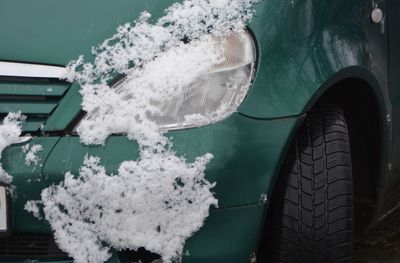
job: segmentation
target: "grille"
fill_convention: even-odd
[[[52,235],[40,234],[13,234],[5,238],[0,238],[0,261],[13,259],[68,259],[67,255],[59,249],[54,240]]]
[[[37,79],[31,80],[27,79],[22,82],[15,82],[11,79],[7,81],[4,78],[0,80],[0,117],[3,118],[7,113],[20,111],[28,117],[23,127],[23,132],[34,132],[39,130],[42,124],[44,124],[56,107],[68,89],[70,84],[52,79]]]

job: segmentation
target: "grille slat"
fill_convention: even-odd
[[[0,80],[0,118],[2,118],[8,113],[21,111],[27,118],[23,126],[23,132],[35,132],[39,130],[42,124],[44,124],[51,115],[69,88],[70,84],[52,79],[47,80],[43,79],[39,82],[10,82],[8,79],[5,83]]]
[[[56,101],[32,101],[10,100],[0,100],[0,113],[6,114],[9,112],[15,112],[20,111],[25,114],[50,114],[55,107],[57,106],[58,102]]]
[[[0,261],[7,259],[7,260],[16,258],[19,259],[68,259],[68,255],[61,251],[56,244],[52,235],[42,234],[20,234],[16,233],[4,238],[0,238]]]
[[[58,84],[60,85],[46,83],[46,84],[40,83],[42,84],[34,83],[0,83],[0,95],[6,95],[10,96],[11,95],[20,96],[24,95],[35,96],[62,96],[68,88],[70,84]]]

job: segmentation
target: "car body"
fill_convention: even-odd
[[[395,0],[337,0],[333,1],[291,0],[264,0],[256,6],[256,16],[248,27],[257,44],[258,55],[257,70],[252,87],[238,112],[217,123],[202,127],[168,132],[174,139],[174,150],[192,160],[197,156],[210,152],[216,157],[207,167],[206,176],[209,181],[216,182],[215,196],[219,201],[219,208],[213,208],[203,227],[187,241],[183,262],[249,262],[258,250],[268,211],[269,201],[283,161],[294,136],[308,112],[318,101],[323,100],[340,104],[347,115],[352,144],[354,171],[356,227],[360,233],[390,206],[386,199],[400,182],[400,87],[400,48],[400,36],[397,32],[400,28],[400,4]],[[111,136],[104,146],[84,146],[72,131],[81,114],[79,86],[50,78],[21,78],[0,76],[0,111],[4,114],[10,111],[20,110],[29,116],[24,132],[36,135],[30,141],[8,147],[2,154],[2,165],[12,177],[19,194],[11,201],[11,236],[25,234],[32,239],[43,237],[51,244],[51,228],[45,221],[36,219],[23,208],[27,200],[38,200],[42,189],[63,179],[66,171],[77,174],[86,154],[100,157],[108,172],[115,173],[121,161],[138,158],[131,153],[138,152],[137,144],[122,135]],[[0,61],[62,66],[81,55],[91,58],[91,48],[114,34],[116,26],[136,19],[143,10],[147,10],[156,17],[161,15],[163,10],[175,1],[139,0],[36,1],[6,0],[0,4]],[[24,261],[34,252],[40,262],[71,262],[52,253],[45,246],[27,254],[15,252],[9,254],[0,247],[0,261],[5,262]],[[27,167],[23,157],[22,146],[29,143],[43,145],[38,168]],[[375,23],[370,19],[373,8],[383,9],[384,19]],[[115,252],[109,262],[125,262]]]

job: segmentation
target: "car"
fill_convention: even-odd
[[[396,198],[400,183],[400,40],[400,2],[396,0],[340,0],[328,1],[290,0],[264,0],[255,6],[256,15],[247,28],[256,49],[256,71],[246,98],[235,113],[220,121],[205,126],[172,130],[167,133],[174,138],[174,150],[190,160],[209,152],[214,155],[205,172],[207,180],[217,183],[213,190],[218,201],[218,208],[212,208],[204,226],[186,242],[182,262],[351,262],[354,240],[397,205]],[[23,208],[28,200],[38,200],[43,189],[63,180],[66,172],[77,174],[86,155],[100,156],[108,172],[115,173],[123,161],[137,157],[138,147],[136,143],[119,134],[109,137],[103,146],[82,145],[74,130],[84,115],[81,107],[82,99],[78,85],[59,79],[67,64],[80,55],[91,58],[91,47],[112,36],[118,25],[137,19],[144,9],[158,17],[166,7],[177,1],[107,0],[33,1],[3,0],[0,5],[0,113],[5,116],[8,112],[20,111],[28,116],[23,128],[23,136],[30,133],[33,137],[3,150],[1,162],[5,170],[11,175],[18,194],[11,196],[0,190],[0,229],[0,262],[24,262],[30,259],[40,262],[72,262],[68,256],[57,247],[50,224],[36,218]],[[114,251],[108,262],[150,262],[159,256],[141,248],[137,251]],[[42,147],[36,168],[26,165],[22,147],[39,143]]]

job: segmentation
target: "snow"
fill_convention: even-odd
[[[40,159],[37,155],[37,153],[43,150],[43,148],[41,145],[37,144],[32,145],[28,144],[27,144],[22,147],[22,151],[25,155],[25,163],[27,166],[31,166],[32,164],[37,165],[40,160]]]
[[[269,200],[268,195],[266,194],[261,194],[260,199],[261,202],[265,204],[268,204]]]
[[[130,139],[135,139],[142,146],[154,147],[158,144],[164,145],[168,142],[159,130],[157,126],[149,117],[163,111],[160,107],[166,99],[178,96],[183,93],[183,89],[197,79],[199,75],[203,74],[213,66],[221,62],[220,48],[207,36],[190,45],[181,44],[167,51],[154,60],[143,66],[143,68],[132,71],[124,83],[116,88],[100,87],[96,85],[83,85],[81,92],[83,96],[83,107],[88,113],[89,118],[83,120],[77,130],[83,143],[88,144],[104,144],[105,140],[110,134],[121,133],[126,133]]]
[[[210,190],[215,186],[204,179],[204,170],[207,163],[211,159],[211,155],[206,155],[197,159],[193,164],[187,164],[185,159],[175,156],[173,152],[166,152],[162,154],[146,153],[152,155],[137,161],[127,161],[122,163],[117,175],[108,175],[104,167],[100,165],[100,159],[95,157],[86,157],[78,178],[68,172],[63,183],[45,190],[42,194],[45,216],[55,230],[55,237],[57,242],[63,250],[67,251],[78,263],[89,262],[103,262],[109,257],[108,248],[104,244],[119,250],[126,249],[136,249],[143,247],[155,253],[160,254],[165,262],[180,258],[185,240],[200,228],[208,215],[210,205],[216,206],[217,202]]]
[[[4,118],[2,123],[0,126],[0,157],[1,159],[1,154],[5,148],[13,144],[17,143],[21,141],[20,135],[22,132],[22,125],[26,117],[19,112],[15,113],[10,113]],[[12,183],[12,178],[3,168],[0,163],[0,183],[8,185]]]
[[[114,73],[130,73],[132,68],[137,69],[151,61],[161,53],[181,43],[183,39],[190,41],[201,38],[206,35],[215,36],[225,36],[232,32],[238,32],[243,30],[247,22],[251,20],[254,14],[253,5],[261,0],[187,0],[180,3],[175,3],[165,11],[165,15],[154,24],[150,22],[151,14],[145,11],[138,21],[120,26],[114,36],[106,40],[100,45],[92,50],[96,57],[94,63],[85,63],[83,56],[77,60],[70,63],[65,77],[70,81],[76,81],[81,84],[90,83],[99,83],[104,84],[114,77]]]
[[[82,120],[77,129],[82,143],[102,145],[111,134],[126,134],[128,138],[138,143],[140,156],[136,161],[126,161],[121,164],[116,174],[108,174],[99,157],[86,156],[78,175],[66,173],[64,181],[43,190],[40,203],[30,203],[24,208],[38,215],[38,204],[42,205],[45,218],[53,229],[56,241],[61,249],[67,252],[78,263],[94,263],[103,262],[110,258],[110,249],[122,250],[143,248],[162,256],[163,262],[180,261],[186,239],[201,228],[209,213],[209,207],[219,204],[211,192],[216,183],[211,183],[205,179],[206,166],[214,157],[209,153],[198,157],[192,162],[187,161],[184,156],[178,156],[173,150],[173,139],[165,136],[165,132],[152,118],[165,110],[160,106],[167,99],[182,96],[189,85],[223,61],[222,41],[215,41],[237,32],[243,32],[244,27],[254,14],[252,7],[259,0],[187,0],[172,5],[158,21],[151,23],[151,14],[144,12],[136,22],[120,26],[114,36],[92,50],[95,58],[93,63],[86,62],[82,56],[69,64],[66,79],[80,83],[83,98],[82,107],[87,113],[87,117]],[[203,115],[194,114],[184,117],[187,122],[205,121]],[[107,84],[117,73],[125,76],[118,84],[112,87]],[[221,110],[215,114],[223,114],[223,104]]]
[[[39,201],[27,201],[27,202],[24,207],[24,210],[33,214],[35,218],[40,219],[41,219],[40,212],[39,204],[40,206],[41,202]]]

